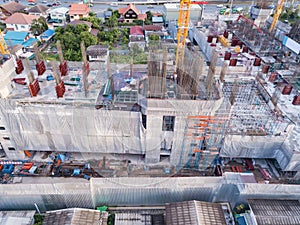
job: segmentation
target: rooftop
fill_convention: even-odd
[[[300,224],[300,204],[298,200],[280,200],[260,199],[249,199],[248,202],[253,213],[256,219],[258,225],[283,225]]]
[[[3,225],[12,225],[10,224],[19,225],[29,225],[33,224],[34,219],[33,218],[36,212],[35,210],[29,210],[27,211],[0,211],[0,224]]]
[[[25,6],[20,4],[13,1],[9,2],[5,4],[2,4],[0,7],[1,8],[12,14],[16,12],[24,10],[26,8]]]
[[[69,9],[69,13],[70,15],[79,14],[84,14],[82,15],[88,14],[89,10],[89,8],[87,4],[71,4],[70,8]]]
[[[82,224],[97,225],[106,225],[107,223],[108,213],[106,212],[101,212],[97,210],[86,209],[80,208],[72,208],[70,209],[65,209],[53,211],[48,211],[45,216],[43,223],[45,225],[61,224],[78,225]]]
[[[197,201],[188,201],[184,202],[171,203],[166,205],[166,224],[171,225],[179,225],[183,224],[188,225],[198,225],[205,224],[209,225],[222,224],[234,224],[234,221],[230,211],[230,208],[228,204],[223,205],[218,203],[214,203]]]
[[[14,14],[7,18],[5,21],[6,24],[31,24],[34,19],[38,19],[38,16],[33,15],[29,15],[22,13],[14,13]]]

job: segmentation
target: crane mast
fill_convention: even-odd
[[[272,23],[269,29],[270,32],[272,32],[276,25],[281,14],[284,2],[284,0],[280,0],[279,4],[277,5],[276,10],[274,14]]]
[[[180,0],[179,15],[177,25],[178,25],[177,36],[177,42],[176,61],[176,66],[178,66],[179,60],[183,60],[184,56],[184,51],[186,40],[188,33],[190,18],[190,8],[192,4],[200,4],[198,5],[208,4],[208,2],[206,1],[198,1],[184,0]]]
[[[177,41],[176,61],[176,65],[178,66],[179,58],[181,59],[179,60],[183,60],[184,55],[184,51],[186,39],[188,34],[188,30],[190,17],[190,9],[191,1],[189,0],[180,0],[180,5],[178,21]]]

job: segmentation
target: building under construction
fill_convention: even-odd
[[[299,75],[294,54],[284,54],[291,45],[289,39],[281,42],[243,16],[239,16],[233,23],[215,20],[205,20],[190,29],[189,39],[198,44],[201,53],[183,48],[180,59],[174,67],[175,56],[169,46],[161,44],[149,50],[147,63],[142,65],[110,63],[109,59],[105,62],[92,63],[84,60],[76,66],[66,62],[60,53],[59,65],[55,62],[43,62],[36,49],[36,60],[28,63],[8,54],[4,54],[1,70],[1,117],[0,132],[3,155],[12,160],[25,159],[29,156],[28,152],[38,152],[77,153],[81,159],[100,158],[106,157],[121,160],[129,160],[134,163],[148,164],[166,162],[180,170],[184,168],[203,171],[222,163],[218,156],[233,158],[276,158],[281,170],[298,172],[299,132]],[[82,44],[81,48],[83,59],[86,59],[85,48]],[[59,42],[57,48],[60,52]]]

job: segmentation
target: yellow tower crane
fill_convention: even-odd
[[[179,59],[182,60],[183,60],[184,55],[184,51],[186,40],[188,33],[190,17],[190,8],[191,4],[199,4],[203,5],[204,4],[208,4],[208,2],[196,2],[189,0],[180,0],[180,4],[178,21],[177,26],[178,24],[177,37],[177,42],[176,61],[176,66],[178,66]]]
[[[279,4],[277,5],[276,10],[274,14],[272,23],[269,29],[270,32],[272,32],[276,25],[281,14],[284,3],[284,0],[280,0]]]
[[[6,55],[10,54],[10,53],[7,46],[5,41],[1,30],[0,31],[0,51],[2,55]]]

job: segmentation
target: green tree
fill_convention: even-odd
[[[30,30],[34,36],[38,36],[48,29],[48,26],[45,19],[42,17],[37,18],[39,19],[34,19],[31,24]]]
[[[92,24],[92,28],[94,28],[100,30],[101,28],[101,26],[103,23],[102,19],[97,17],[98,16],[90,16],[86,18],[82,18],[81,20],[91,22]]]
[[[108,20],[107,18],[106,24],[109,28],[113,28],[117,26],[118,24],[118,18],[115,16],[111,16]]]
[[[98,37],[96,37],[87,31],[80,33],[80,39],[82,42],[83,40],[86,47],[87,47],[91,45],[96,45],[98,41],[97,38]]]

